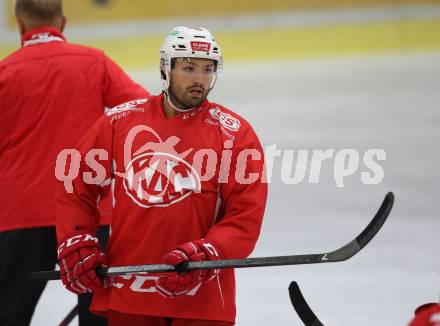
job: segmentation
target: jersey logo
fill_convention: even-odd
[[[440,312],[438,313],[437,313],[431,316],[430,321],[432,323],[438,323],[434,325],[434,326],[438,324],[439,322],[440,324]]]
[[[135,100],[124,103],[112,108],[113,109],[108,110],[106,113],[107,116],[111,116],[125,111],[134,111],[138,109],[137,106],[137,105],[146,103],[149,100],[147,99],[137,99],[139,100]]]
[[[191,148],[179,154],[174,147],[181,141],[178,137],[172,136],[163,141],[157,133],[151,128],[147,126],[137,126],[131,130],[127,138],[133,138],[131,145],[133,144],[134,137],[141,132],[149,132],[148,139],[153,135],[156,141],[148,141],[135,152],[132,159],[128,162],[124,176],[123,185],[128,196],[138,205],[145,208],[154,207],[165,207],[180,201],[187,197],[194,192],[201,192],[201,182],[200,177],[194,168],[184,159],[193,149]]]
[[[190,118],[196,115],[200,112],[201,112],[202,108],[203,107],[200,107],[192,110],[188,113],[183,114],[182,117],[183,120]]]
[[[219,109],[217,108],[213,108],[209,110],[209,111],[212,117],[216,120],[225,128],[231,131],[235,132],[239,130],[240,126],[240,121],[229,114],[223,112]]]

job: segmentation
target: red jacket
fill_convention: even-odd
[[[113,195],[115,202],[112,215],[111,233],[107,250],[110,266],[117,266],[161,263],[164,255],[180,244],[202,238],[216,245],[226,259],[247,257],[252,251],[259,235],[266,202],[267,186],[263,181],[263,152],[258,139],[248,122],[222,106],[205,101],[201,107],[171,118],[165,117],[162,104],[164,98],[161,94],[150,99],[133,101],[112,109],[94,125],[78,145],[82,159],[79,170],[80,177],[74,179],[70,194],[61,183],[57,200],[57,235],[60,240],[80,226],[95,230],[99,219],[96,208],[97,197],[106,195],[100,185],[105,180],[113,179]],[[172,299],[162,297],[155,289],[155,275],[129,275],[125,277],[115,277],[113,287],[95,295],[92,309],[103,312],[107,309],[139,315],[151,315],[212,320],[235,321],[235,283],[233,270],[223,270],[218,278],[208,282],[192,293]],[[83,173],[100,171],[101,177],[96,179],[94,184],[85,181]],[[84,159],[88,153],[94,153],[97,164],[86,163]],[[93,149],[106,152],[99,154]]]
[[[432,303],[430,304],[426,304],[421,306],[416,310],[416,314],[414,318],[410,323],[409,326],[440,326],[440,303]]]
[[[57,155],[61,149],[72,147],[104,112],[105,107],[112,107],[131,99],[149,95],[143,88],[134,82],[111,60],[98,50],[68,43],[55,28],[39,28],[23,36],[21,48],[0,62],[0,104],[1,116],[0,139],[0,231],[43,226],[53,226],[55,222],[55,208],[54,193],[56,181],[54,171]]]

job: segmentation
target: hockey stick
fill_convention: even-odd
[[[61,322],[59,325],[60,326],[65,326],[69,325],[71,321],[75,318],[78,313],[78,307],[76,304],[75,306],[67,315]]]
[[[364,230],[353,240],[337,250],[325,253],[317,254],[296,255],[265,257],[211,261],[191,262],[182,268],[177,269],[170,265],[160,264],[156,264],[129,266],[121,266],[106,268],[98,268],[97,272],[100,277],[140,273],[186,272],[185,271],[208,269],[217,269],[240,268],[259,267],[310,264],[325,263],[345,261],[360,251],[377,233],[385,222],[393,206],[394,200],[393,192],[389,192],[385,197],[378,211],[375,216]],[[37,280],[56,280],[60,278],[59,271],[43,271],[30,273],[30,278]]]
[[[292,281],[289,286],[289,294],[291,302],[295,310],[305,326],[324,326],[320,320],[316,316],[307,303],[296,281]]]

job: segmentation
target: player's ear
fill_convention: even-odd
[[[67,22],[67,19],[64,15],[62,18],[60,29],[60,30],[62,34],[64,30]]]
[[[26,28],[24,20],[21,17],[17,16],[16,15],[16,19],[20,34],[20,35],[24,35],[26,31]]]

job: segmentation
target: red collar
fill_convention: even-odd
[[[60,31],[55,28],[51,27],[40,27],[24,34],[22,37],[21,42],[22,47],[26,47],[26,46],[45,43],[52,42],[65,42],[65,38]]]

